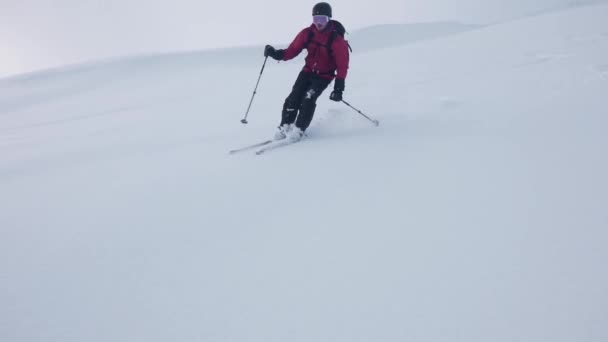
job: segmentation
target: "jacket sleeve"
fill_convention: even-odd
[[[300,32],[289,46],[284,52],[282,60],[287,61],[292,59],[299,55],[302,51],[308,39],[308,27]]]
[[[332,45],[332,49],[334,53],[337,70],[336,78],[341,79],[346,79],[349,66],[349,49],[347,41],[343,37],[339,36],[334,41]]]

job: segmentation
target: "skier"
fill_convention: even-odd
[[[300,140],[311,123],[316,106],[316,100],[335,78],[334,89],[330,95],[330,99],[337,102],[341,102],[349,63],[349,47],[347,42],[344,38],[344,28],[339,22],[332,20],[332,8],[327,2],[316,3],[312,10],[313,24],[300,32],[287,49],[276,49],[270,45],[265,46],[264,56],[280,61],[287,61],[293,59],[306,49],[308,54],[305,60],[305,65],[296,80],[291,92],[284,102],[280,126],[274,136],[274,140],[288,139],[289,142],[296,142]]]

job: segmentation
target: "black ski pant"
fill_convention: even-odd
[[[320,77],[316,74],[302,71],[299,74],[291,92],[286,99],[283,107],[281,125],[286,124],[294,124],[299,128],[304,131],[308,128],[313,118],[317,99],[332,81]]]

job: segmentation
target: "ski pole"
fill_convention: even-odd
[[[356,108],[354,107],[344,100],[342,100],[342,102],[360,114],[368,120],[370,121],[377,126],[379,126],[379,122],[378,120],[372,119]]]
[[[247,118],[252,104],[255,96],[257,92],[257,89],[261,79],[265,67],[266,61],[267,63],[268,56],[266,56],[262,67],[254,90],[249,105],[245,114],[245,116],[241,121],[241,123],[246,124],[248,123]]]

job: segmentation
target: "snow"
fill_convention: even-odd
[[[608,84],[608,6],[602,4],[550,13],[418,42],[354,53],[344,99],[382,123],[377,128],[346,106],[329,102],[323,94],[306,141],[259,156],[249,153],[229,155],[228,150],[272,137],[282,105],[302,62],[268,63],[246,126],[240,124],[263,60],[258,47],[110,60],[0,80],[0,341],[605,341],[608,337],[608,250],[608,180],[605,95]]]
[[[482,27],[479,25],[470,25],[453,22],[433,22],[431,23],[405,24],[390,24],[378,25],[355,31],[351,33],[347,32],[346,38],[349,40],[350,44],[356,47],[355,53],[366,52],[383,48],[400,46],[419,41],[442,37]]]

